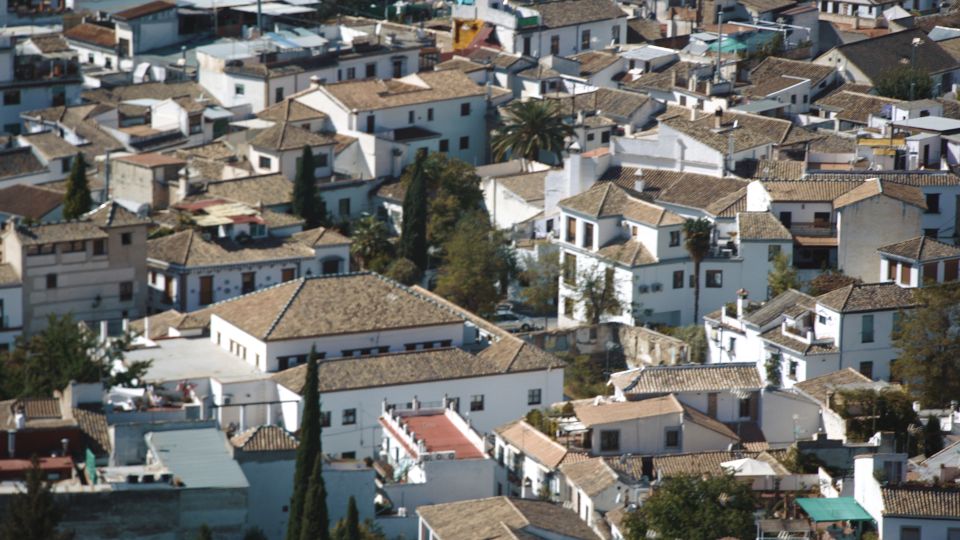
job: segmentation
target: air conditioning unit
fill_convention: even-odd
[[[662,285],[659,283],[655,283],[651,284],[651,290],[654,292],[658,292],[662,290]]]
[[[639,285],[638,290],[641,294],[649,292],[650,288],[648,285]]]
[[[400,517],[407,517],[407,508],[405,507],[398,507],[397,510],[397,516]]]

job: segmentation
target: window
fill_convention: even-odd
[[[691,274],[688,280],[689,284],[689,288],[695,288],[697,285],[697,275],[695,274]]]
[[[563,305],[563,314],[568,317],[572,318],[574,315],[575,308],[574,304],[574,300],[571,298],[564,298]]]
[[[960,260],[956,259],[944,261],[944,282],[950,282],[957,281],[960,268]]]
[[[863,375],[869,378],[873,378],[873,361],[863,361],[859,363],[859,372]]]
[[[861,343],[874,343],[874,317],[872,314],[862,315],[861,322]]]
[[[935,214],[940,213],[940,194],[928,193],[930,194],[926,194],[926,204],[927,208],[926,213]]]
[[[321,274],[325,275],[329,275],[336,274],[340,272],[341,258],[336,258],[334,259],[326,260],[322,262]]]
[[[356,453],[355,451],[351,451],[349,452],[342,452],[341,455],[341,459],[346,460],[352,460],[356,459]]]
[[[259,156],[259,160],[258,163],[260,168],[265,169],[270,169],[272,166],[272,158],[265,156]]]
[[[375,78],[377,70],[376,67],[377,67],[375,62],[365,64],[365,78]]]
[[[830,212],[814,212],[814,226],[818,228],[830,228]]]
[[[82,252],[85,251],[85,241],[74,241],[62,244],[61,251],[64,253]]]
[[[795,380],[797,377],[798,362],[792,359],[789,363],[788,375],[791,379]]]
[[[752,402],[751,397],[747,397],[739,400],[739,418],[749,418],[753,415],[751,415]]]
[[[665,432],[665,448],[679,448],[680,444],[680,432],[679,428],[668,428]]]
[[[525,56],[531,56],[531,38],[528,36],[524,36],[522,43],[522,54]]]
[[[484,411],[484,395],[471,395],[470,410],[471,412],[476,411]]]
[[[46,289],[55,289],[58,285],[58,281],[57,274],[51,273],[46,275]]]
[[[580,46],[581,50],[585,50],[590,49],[591,36],[590,35],[590,30],[583,30],[581,34],[581,41]]]
[[[330,427],[332,422],[332,415],[330,411],[321,411],[320,416],[320,423],[321,427]]]
[[[609,143],[610,139],[610,131],[605,131],[601,133],[601,143],[605,143],[603,144]]]
[[[281,270],[281,282],[285,282],[293,280],[296,276],[296,272],[295,268],[285,268]]]
[[[409,110],[411,111],[408,111],[408,123],[412,125],[415,121],[415,113],[413,110]]]
[[[796,104],[797,100],[796,99],[796,95],[791,95],[790,98],[791,104]]]
[[[468,136],[464,136],[459,138],[459,149],[461,150],[465,150],[469,149],[469,138]]]
[[[107,244],[105,239],[94,239],[93,242],[93,255],[97,256],[101,255],[105,255],[107,252]]]
[[[902,526],[901,529],[900,540],[921,540],[921,528],[913,526]]]
[[[208,305],[213,303],[213,276],[200,276],[199,305]]]
[[[245,86],[242,84],[235,84],[235,95],[244,95],[245,93]]]
[[[586,138],[587,138],[588,143],[590,141],[594,141],[595,137],[595,134],[593,133],[588,133]]]
[[[938,275],[938,269],[939,263],[935,262],[925,263],[922,267],[922,275],[924,283],[936,283]]]
[[[768,261],[772,261],[776,259],[780,254],[782,250],[782,247],[778,245],[768,245]]]
[[[90,53],[87,57],[87,62],[89,63],[93,63],[95,62],[95,58],[94,54]]]
[[[542,395],[542,391],[538,388],[539,389],[532,389],[528,390],[528,405],[532,406],[533,405],[537,405],[541,404]]]
[[[342,417],[342,425],[352,425],[356,423],[356,411],[355,407],[350,409],[344,409]]]
[[[133,281],[125,281],[119,283],[119,295],[120,301],[129,301],[133,299]]]
[[[683,288],[684,274],[684,270],[673,271],[673,288],[678,289]]]
[[[445,139],[440,139],[438,147],[438,151],[442,153],[446,153],[449,152],[449,140]]]
[[[433,121],[434,119],[434,109],[432,108],[428,108],[427,113],[427,120],[429,121]]]
[[[600,451],[605,452],[612,452],[619,451],[620,447],[619,443],[620,435],[620,430],[600,430]]]
[[[721,288],[723,284],[722,274],[722,270],[706,270],[706,288]]]
[[[572,286],[576,285],[577,262],[575,254],[565,253],[564,256],[563,277],[564,283]]]
[[[255,291],[255,272],[244,272],[241,277],[241,290],[242,294],[246,294]]]
[[[338,203],[338,209],[340,217],[345,217],[351,215],[351,202],[349,198],[341,198]]]
[[[284,99],[284,89],[283,87],[279,87],[275,89],[275,103],[279,103],[283,101]]]
[[[892,260],[888,260],[887,275],[887,279],[891,281],[895,281],[897,274],[897,263]]]
[[[346,70],[346,79],[349,80],[354,80],[356,77],[356,68],[354,67],[348,67]]]
[[[822,325],[824,325],[827,323],[827,319],[826,316],[822,315],[818,315],[818,323]]]
[[[397,59],[393,61],[392,68],[393,78],[399,78],[403,76],[403,71],[404,61],[401,59]]]
[[[550,55],[559,55],[560,47],[560,39],[559,35],[553,35],[550,39]]]
[[[316,167],[328,167],[328,154],[324,152],[323,153],[319,153],[313,156],[316,162]]]
[[[594,232],[594,228],[593,224],[589,223],[584,223],[583,248],[593,248]]]
[[[947,540],[960,540],[960,528],[951,528],[947,530]]]
[[[576,241],[577,220],[573,217],[568,217],[567,220],[566,237],[566,241],[570,243],[575,243]]]
[[[21,95],[19,90],[8,90],[3,92],[3,101],[4,105],[16,105],[20,104],[21,100]]]
[[[128,245],[132,244],[132,233],[128,232],[121,234],[121,244],[124,245]]]
[[[467,103],[462,103],[460,106],[460,116],[469,116],[471,112],[471,106],[469,102],[465,102]]]
[[[792,212],[786,211],[782,211],[779,216],[781,222],[785,227],[789,229],[792,225]]]
[[[924,228],[923,231],[923,235],[933,239],[937,239],[939,234],[939,229],[937,228]]]
[[[669,247],[676,247],[680,245],[680,241],[681,235],[680,231],[670,231],[669,236]]]
[[[612,26],[612,40],[613,44],[620,44],[621,36],[621,28],[617,25]]]
[[[909,285],[911,281],[912,265],[904,263],[900,263],[900,282],[905,285]]]

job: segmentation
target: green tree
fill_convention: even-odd
[[[893,344],[901,352],[896,364],[896,375],[905,382],[913,395],[920,400],[925,407],[938,407],[943,406],[960,394],[960,340],[958,329],[960,321],[960,286],[951,284],[913,289],[919,307],[900,313],[893,334]]]
[[[704,478],[697,476],[668,477],[652,494],[636,512],[627,519],[628,539],[646,538],[648,529],[656,532],[659,538],[667,540],[709,539],[725,537],[752,538],[755,533],[754,512],[758,503],[750,485],[737,481],[731,474]]]
[[[268,540],[266,535],[261,528],[257,527],[251,527],[246,530],[242,540]]]
[[[398,253],[400,257],[406,258],[413,262],[422,271],[427,270],[427,211],[428,207],[426,178],[424,168],[424,163],[426,159],[426,152],[419,151],[412,167],[412,176],[403,201],[401,234]]]
[[[687,362],[703,364],[706,360],[707,341],[704,327],[696,324],[685,326],[664,329],[663,333],[684,341],[687,346]]]
[[[63,509],[55,500],[50,485],[45,479],[45,474],[39,465],[39,461],[35,455],[32,459],[32,467],[27,471],[25,481],[25,490],[12,496],[6,509],[6,514],[0,528],[0,540],[67,540],[73,537],[72,533],[59,531],[58,526],[63,516]]]
[[[352,231],[350,251],[362,269],[370,269],[381,271],[385,268],[392,256],[392,245],[389,240],[389,235],[385,224],[374,216],[368,215],[358,220],[354,226]]]
[[[427,196],[427,244],[434,246],[441,246],[448,240],[460,218],[464,215],[483,209],[483,193],[480,187],[480,180],[473,165],[442,153],[432,153],[425,157],[422,168]],[[410,188],[416,168],[408,166],[400,180],[402,184]]]
[[[493,135],[491,143],[494,159],[500,161],[510,158],[523,158],[533,161],[541,159],[541,152],[553,155],[558,163],[561,159],[566,137],[574,135],[572,127],[565,123],[563,115],[557,102],[544,100],[513,101],[505,108],[502,122]]]
[[[848,276],[840,271],[832,269],[829,269],[822,272],[809,282],[808,287],[811,295],[818,296],[851,284],[858,284],[863,282],[858,278]]]
[[[30,396],[49,396],[55,391],[64,389],[71,380],[84,383],[101,381],[110,386],[142,386],[144,376],[151,365],[152,361],[125,362],[123,352],[130,342],[131,336],[124,336],[103,342],[91,331],[82,327],[69,315],[60,316],[52,314],[48,316],[46,328],[29,337],[19,337],[15,349],[1,360],[4,381],[0,385],[0,391],[4,392],[3,398]],[[122,362],[126,367],[126,371],[112,372],[115,362]]]
[[[912,68],[908,65],[898,65],[889,68],[882,72],[878,78],[875,87],[878,94],[885,97],[902,100],[930,98],[933,85],[932,79],[925,71]]]
[[[798,278],[797,271],[791,264],[789,256],[785,253],[781,252],[776,255],[773,261],[773,269],[768,275],[768,285],[770,289],[770,296],[775,297],[791,289],[796,289],[800,287],[800,282]]]
[[[559,283],[561,272],[559,249],[545,249],[540,252],[538,257],[527,256],[524,263],[524,269],[520,274],[520,282],[524,285],[519,294],[522,301],[536,313],[544,315],[544,328],[547,328],[547,317],[556,315]]]
[[[322,501],[316,499],[311,501],[317,510],[322,506],[324,517],[326,516],[325,493],[321,493],[316,490],[316,480],[318,476],[322,479],[322,457],[320,412],[320,399],[318,387],[318,360],[316,350],[312,347],[308,363],[305,383],[302,390],[303,402],[303,411],[299,433],[299,442],[296,458],[294,484],[288,518],[287,540],[300,540],[302,536],[301,532],[306,517],[311,515],[305,513],[308,495],[313,494],[316,498],[323,494]],[[328,524],[323,523],[324,530],[328,529]]]
[[[338,522],[333,535],[333,540],[363,540],[359,515],[355,498],[351,495],[348,502],[347,515]]]
[[[782,368],[781,364],[782,360],[782,356],[778,353],[774,353],[769,356],[765,362],[765,367],[767,384],[774,387],[778,387],[782,386]]]
[[[399,258],[390,263],[385,272],[386,276],[404,285],[410,286],[415,284],[420,281],[422,274],[419,268],[413,262],[406,258]]]
[[[198,530],[196,536],[195,535],[196,540],[213,540],[213,532],[207,524],[202,524]]]
[[[587,322],[592,325],[596,325],[600,323],[604,315],[616,315],[622,312],[623,304],[618,297],[615,284],[613,267],[602,268],[599,264],[590,268],[586,268],[576,274],[575,282],[571,283],[568,280],[568,286],[574,290],[572,298],[576,304],[583,305]],[[568,268],[564,268],[564,272],[573,272]]]
[[[684,245],[693,262],[694,268],[693,272],[694,278],[694,321],[696,324],[699,320],[700,279],[700,270],[701,264],[708,254],[710,247],[713,227],[711,222],[703,217],[695,219],[688,219],[683,223]]]
[[[92,205],[92,199],[86,175],[86,167],[83,155],[82,153],[77,153],[73,160],[71,171],[66,183],[66,192],[64,200],[63,215],[64,219],[69,220],[77,219],[90,210]]]
[[[942,450],[944,446],[943,441],[943,435],[941,429],[939,418],[932,414],[927,416],[923,432],[923,452],[928,457],[932,456]]]
[[[913,407],[913,400],[908,394],[899,388],[894,387],[877,391],[870,389],[851,389],[837,391],[832,398],[832,408],[845,421],[847,438],[853,442],[865,442],[878,431],[894,432],[895,440],[895,451],[908,453],[912,457],[919,452],[919,442],[914,434],[919,421],[917,414]]]
[[[486,217],[478,212],[463,216],[449,240],[444,246],[446,258],[439,271],[436,290],[438,294],[474,313],[487,314],[493,311],[499,296],[497,281],[503,263],[496,232],[492,230]]]
[[[298,161],[293,189],[292,206],[292,213],[305,221],[305,228],[310,229],[324,224],[327,220],[323,201],[316,186],[315,166],[312,151],[308,146],[304,146],[301,157]]]
[[[322,474],[323,462],[323,455],[318,452],[314,463],[303,509],[300,540],[330,540],[328,513],[326,503],[326,494],[325,485]]]

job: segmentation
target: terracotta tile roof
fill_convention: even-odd
[[[722,178],[706,175],[665,170],[649,169],[642,169],[642,176],[635,176],[635,180],[644,180],[644,194],[650,192],[655,201],[697,209],[702,209],[712,206],[718,200],[738,192],[747,187],[748,181],[732,178]],[[621,186],[633,190],[633,184]]]
[[[816,87],[820,82],[829,77],[835,70],[830,66],[816,64],[806,61],[793,60],[771,56],[766,58],[749,72],[752,81],[762,81],[773,77],[786,76],[796,77],[811,80],[811,87]]]
[[[28,226],[21,226],[17,230],[21,243],[26,246],[80,240],[103,239],[108,238],[108,234],[95,224],[89,221],[70,221]]]
[[[603,457],[595,457],[590,459],[576,463],[565,464],[560,466],[560,470],[568,481],[572,482],[576,487],[583,491],[590,497],[596,496],[617,484],[619,477],[611,468]]]
[[[242,243],[228,239],[207,240],[194,229],[190,229],[147,241],[147,257],[151,260],[184,267],[201,267],[227,265],[248,262],[296,260],[313,258],[314,251],[300,242],[277,238],[254,239],[247,243]]]
[[[352,241],[351,239],[330,228],[320,227],[306,230],[291,235],[290,240],[310,247],[337,245],[349,245]]]
[[[49,161],[76,156],[80,151],[77,147],[69,143],[51,131],[41,133],[21,135],[22,139]]]
[[[620,56],[611,52],[589,50],[574,55],[568,58],[577,61],[580,65],[579,75],[587,77],[594,75],[605,69],[620,60]]]
[[[230,439],[230,443],[236,448],[245,452],[289,451],[296,450],[298,446],[298,442],[296,438],[282,427],[273,425],[260,425],[246,430],[235,435]]]
[[[960,518],[960,490],[935,487],[883,487],[882,491],[883,505],[883,516],[891,517],[947,518],[956,520]]]
[[[511,540],[543,537],[544,533],[573,540],[597,540],[601,538],[573,511],[547,501],[497,497],[421,506],[417,510],[418,515],[437,538],[467,540]]]
[[[621,82],[622,86],[634,90],[652,90],[669,91],[673,89],[675,84],[683,86],[688,79],[699,71],[706,69],[709,66],[685,61],[675,63],[660,71],[645,73],[633,80],[625,80]],[[684,110],[677,110],[679,114],[689,117],[689,112]]]
[[[8,263],[0,264],[0,286],[20,285],[21,281],[15,269]]]
[[[548,171],[544,170],[539,172],[525,173],[497,178],[496,182],[506,189],[526,202],[535,202],[544,200],[545,178]]]
[[[572,402],[577,417],[587,428],[595,426],[671,414],[680,414],[685,412],[681,403],[672,395],[658,397],[637,401],[617,402],[602,400],[599,404],[595,404],[593,399],[582,400]]]
[[[837,197],[833,202],[834,209],[838,209],[861,202],[873,197],[883,195],[917,207],[926,210],[926,200],[924,194],[919,188],[876,179],[869,179],[852,190]]]
[[[803,179],[805,171],[803,162],[790,160],[771,160],[767,159],[755,160],[739,160],[735,166],[735,172],[737,176],[749,179],[774,180],[786,180],[790,181]],[[855,138],[852,143],[855,145]]]
[[[211,106],[217,106],[222,105],[215,96],[198,83],[194,81],[179,81],[177,82],[150,82],[106,88],[100,88],[84,91],[82,97],[86,102],[111,105],[116,106],[126,101],[148,98],[160,100],[190,97]]]
[[[16,410],[22,405],[26,419],[26,427],[50,427],[68,425],[73,425],[72,421],[63,421],[59,400],[55,398],[23,398],[0,401],[0,429],[5,429],[15,428],[15,420]]]
[[[466,73],[470,73],[488,69],[487,65],[464,58],[455,58],[434,65],[434,69],[438,71],[447,70],[457,70]]]
[[[734,389],[758,390],[765,387],[754,362],[672,366],[654,366],[617,373],[611,376],[611,384],[620,388],[627,394],[655,394],[693,392],[713,392]]]
[[[851,170],[849,171],[841,171],[821,172],[808,174],[804,179],[808,181],[855,181],[859,183],[866,179],[877,178],[885,182],[921,187],[936,186],[960,186],[960,176],[950,171],[873,171]]]
[[[921,262],[960,257],[960,247],[942,242],[938,240],[925,236],[921,236],[912,239],[878,248],[879,252]]]
[[[459,427],[455,425],[445,412],[434,412],[430,414],[420,414],[400,416],[399,423],[409,430],[410,434],[425,445],[427,452],[454,452],[454,459],[484,459],[486,456],[482,449],[483,442],[480,448],[469,439]],[[378,422],[388,430],[395,433],[395,428],[382,417]],[[413,456],[418,457],[417,451],[414,449]]]
[[[628,19],[628,43],[651,42],[662,38],[663,36],[659,21],[640,18]]]
[[[692,121],[687,117],[676,116],[660,120],[662,124],[681,132],[719,152],[728,153],[730,139],[732,139],[735,153],[768,144],[776,146],[793,143],[790,137],[794,129],[789,121],[742,113],[726,112],[723,116],[723,131],[716,131],[713,115],[708,116]],[[737,127],[733,127],[735,121]]]
[[[850,385],[855,385],[874,382],[871,379],[849,367],[847,368],[803,381],[797,382],[794,387],[822,404],[827,404],[830,395],[838,388]]]
[[[164,166],[171,166],[184,165],[187,163],[183,160],[174,156],[158,153],[143,153],[141,154],[132,154],[125,156],[115,158],[114,160],[150,168]]]
[[[267,174],[236,179],[232,179],[209,182],[205,184],[207,195],[229,199],[255,207],[264,206],[273,206],[290,204],[293,196],[293,183],[281,174]]]
[[[745,212],[737,214],[739,237],[741,241],[760,240],[792,240],[793,237],[789,230],[770,212]]]
[[[33,35],[28,38],[43,54],[51,54],[65,52],[69,52],[72,50],[67,43],[62,34],[48,34],[44,35]]]
[[[279,123],[262,130],[249,142],[254,147],[276,151],[299,150],[306,146],[314,147],[332,145],[336,144],[336,139],[330,134],[324,134],[308,131],[291,123]]]
[[[462,323],[463,318],[448,308],[440,305],[387,278],[370,273],[301,278],[217,304],[214,313],[257,339],[268,341],[295,339],[318,336],[436,325]]]
[[[592,111],[602,111],[605,116],[610,116],[626,120],[652,99],[645,95],[634,92],[605,88],[599,88],[595,91],[574,95],[549,95],[545,98],[559,104],[561,112],[567,116],[575,116],[579,110]]]
[[[800,84],[806,81],[806,79],[790,76],[778,75],[765,78],[758,79],[756,83],[743,89],[742,93],[752,98],[765,98],[771,94],[787,89]]]
[[[836,181],[832,180],[818,181],[811,181],[807,179],[798,181],[776,181],[764,182],[763,186],[770,196],[772,201],[783,202],[831,202],[862,184],[862,180],[858,178],[848,180]]]
[[[813,108],[824,110],[837,113],[838,119],[857,124],[867,124],[870,115],[879,115],[885,106],[894,103],[899,103],[899,100],[844,90],[829,95],[819,100],[813,104]]]
[[[816,297],[817,303],[840,313],[850,313],[911,308],[919,305],[913,289],[905,288],[891,282],[884,283],[858,284],[851,284]]]
[[[349,81],[325,85],[319,91],[327,92],[348,109],[366,111],[405,106],[436,101],[484,95],[485,90],[462,72],[455,70],[422,72],[397,79],[381,80]]]
[[[67,39],[73,40],[107,49],[113,50],[117,43],[114,29],[90,23],[81,23],[66,30],[63,34]]]
[[[703,413],[697,409],[688,405],[681,404],[684,410],[684,420],[688,421],[727,437],[735,441],[739,441],[740,437],[725,424]]]
[[[533,459],[545,467],[552,470],[559,466],[567,455],[567,449],[523,420],[517,420],[495,429],[494,432],[508,443],[521,451],[524,455]]]
[[[31,149],[27,147],[15,147],[15,148],[0,150],[0,179],[4,179],[25,176],[46,171],[47,167],[39,160]]]
[[[163,0],[155,0],[150,2],[121,11],[114,13],[113,17],[118,20],[127,21],[135,19],[170,9],[176,9],[176,4]]]
[[[263,120],[268,120],[280,123],[291,122],[297,122],[317,120],[322,120],[327,118],[326,114],[295,99],[291,98],[283,101],[260,111],[256,116]]]
[[[110,200],[102,204],[98,207],[85,215],[84,219],[88,220],[102,228],[120,227],[149,224],[150,220],[145,218],[140,217],[114,201]]]
[[[742,318],[744,322],[760,327],[765,326],[776,319],[789,310],[799,307],[809,310],[813,310],[815,306],[815,299],[811,296],[805,293],[792,289],[790,289],[771,299],[764,303],[757,309],[747,314]]]
[[[108,424],[105,416],[102,412],[90,410],[82,408],[73,408],[73,415],[84,435],[85,441],[88,446],[93,453],[98,456],[109,455],[111,451],[111,447]]]
[[[39,220],[63,204],[64,194],[57,191],[26,184],[17,184],[0,189],[0,212],[24,217],[33,220]]]
[[[719,475],[725,472],[720,463],[746,458],[751,458],[766,462],[783,474],[789,473],[779,460],[784,455],[784,451],[755,452],[749,451],[712,451],[710,452],[702,452],[653,456],[653,468],[657,477],[662,479],[677,476],[699,476],[705,474]]]
[[[529,7],[540,14],[541,26],[548,28],[555,28],[611,19],[620,18],[626,18],[626,13],[618,7],[616,3],[610,0],[559,0],[535,4]]]
[[[916,69],[932,75],[956,69],[956,61],[935,42],[929,39],[921,29],[916,28],[843,45],[836,47],[837,51],[843,54],[850,63],[855,66],[874,84],[885,70],[892,66],[911,61],[913,49],[912,41],[916,38],[922,39],[920,45],[916,47],[914,65]]]
[[[619,216],[653,226],[677,225],[683,223],[684,219],[675,213],[631,195],[624,188],[613,182],[598,182],[585,192],[563,200],[557,203],[561,206],[594,217]]]
[[[178,329],[180,324],[185,320],[186,315],[173,309],[130,322],[131,331],[142,336],[146,328],[145,320],[149,319],[149,327],[150,333],[147,338],[153,340],[169,337],[169,329]]]
[[[747,211],[747,190],[745,187],[741,189],[717,199],[703,210],[717,218],[735,218],[737,213]]]
[[[597,254],[601,257],[612,260],[630,267],[635,267],[644,265],[655,264],[658,262],[657,258],[640,242],[633,239],[625,239],[621,238],[605,245],[598,250]]]

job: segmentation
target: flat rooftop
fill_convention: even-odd
[[[222,382],[231,382],[247,380],[266,379],[270,375],[261,371],[245,361],[228,353],[209,340],[209,337],[196,337],[156,340],[157,346],[134,350],[126,353],[125,358],[130,361],[149,360],[154,361],[145,377],[150,382],[161,382],[197,378],[211,377]]]
[[[446,452],[451,451],[455,452],[455,459],[479,459],[484,457],[483,453],[456,427],[443,412],[434,414],[403,417],[403,422],[417,438],[424,441],[429,452]]]

